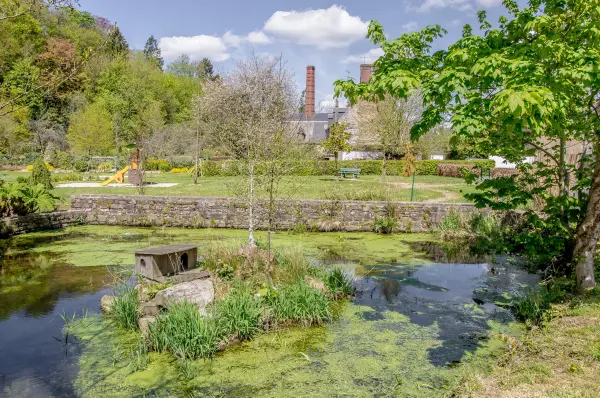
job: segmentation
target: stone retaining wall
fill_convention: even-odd
[[[71,204],[73,210],[86,213],[86,224],[134,226],[158,226],[200,228],[206,227],[219,228],[247,228],[247,205],[233,198],[144,196],[126,195],[78,195],[72,197]],[[286,230],[295,228],[320,231],[371,231],[375,220],[394,212],[398,223],[398,232],[425,232],[436,226],[453,209],[462,212],[472,212],[477,210],[470,204],[416,203],[408,202],[374,202],[311,200],[278,200],[275,221],[278,230]],[[257,223],[259,229],[266,229],[266,202],[260,200],[255,209]]]
[[[88,212],[84,211],[73,211],[62,211],[50,213],[32,214],[24,216],[17,216],[4,218],[0,219],[0,238],[6,238],[15,235],[23,234],[43,230],[58,229],[85,223],[87,218]]]

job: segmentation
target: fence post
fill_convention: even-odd
[[[413,172],[412,179],[411,197],[410,200],[412,203],[414,196],[414,190],[415,178],[416,172]]]

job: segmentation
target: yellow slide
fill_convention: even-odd
[[[127,166],[121,170],[107,180],[102,183],[101,186],[105,186],[113,182],[124,183],[125,179],[125,174],[130,168],[130,166]]]

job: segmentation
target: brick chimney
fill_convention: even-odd
[[[306,75],[306,89],[305,96],[306,94],[305,103],[305,116],[310,117],[314,116],[315,112],[315,66],[307,66]]]
[[[361,64],[360,67],[360,83],[366,83],[370,81],[372,70],[372,65],[370,64]]]

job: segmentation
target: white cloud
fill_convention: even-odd
[[[327,9],[320,9],[301,11],[276,11],[264,25],[264,31],[280,39],[303,45],[309,45],[316,46],[322,49],[330,48],[345,47],[366,37],[368,22],[363,22],[359,16],[351,16],[342,6],[334,5]]]
[[[167,59],[174,59],[183,54],[189,55],[192,60],[198,60],[205,57],[215,61],[226,61],[230,56],[227,51],[227,47],[224,38],[206,35],[199,35],[188,37],[162,37],[159,41],[159,45],[162,55]]]
[[[476,0],[476,3],[484,7],[493,7],[498,6],[502,4],[502,0]]]
[[[222,37],[222,39],[225,45],[229,47],[239,47],[242,42],[242,38],[239,36],[234,34],[230,31],[227,31]]]
[[[263,32],[261,31],[256,31],[249,33],[246,38],[247,41],[253,44],[260,45],[269,44],[273,41]]]
[[[406,31],[410,32],[415,31],[418,29],[418,23],[414,21],[410,21],[407,23],[402,25],[402,28]]]
[[[348,56],[342,60],[342,63],[348,64],[353,63],[368,63],[366,64],[372,63],[385,53],[381,48],[375,48],[377,49],[372,49],[365,53],[361,54],[357,54]]]

